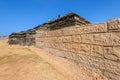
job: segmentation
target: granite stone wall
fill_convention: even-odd
[[[11,33],[13,34],[9,35],[9,38],[8,43],[11,45],[15,45],[15,44],[19,45],[30,46],[34,46],[35,44],[35,39],[36,31],[33,29],[29,29],[29,30],[16,33]]]
[[[110,79],[115,80],[120,80],[120,18],[116,18],[118,19],[112,19],[106,22],[94,24],[91,24],[83,26],[73,26],[56,30],[48,31],[46,31],[38,30],[36,36],[36,46],[45,50],[57,56],[64,57],[64,58],[72,60],[76,62],[94,70],[94,71],[102,73],[104,75]]]

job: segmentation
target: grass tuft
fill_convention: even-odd
[[[39,55],[35,54],[28,54],[26,55],[30,58],[35,62],[42,62],[43,60]]]
[[[38,63],[38,62],[46,64],[50,64],[49,65],[51,64],[49,63],[48,62],[43,60],[43,58],[38,55],[33,53],[34,54],[28,54],[26,55],[34,61],[34,62]]]

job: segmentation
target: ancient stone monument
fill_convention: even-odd
[[[35,37],[36,31],[34,29],[30,29],[26,31],[22,31],[17,33],[11,33],[13,34],[9,35],[9,39],[8,43],[11,44],[17,44],[22,45],[26,45],[30,46],[31,45],[35,45]]]
[[[48,22],[44,24],[38,26],[30,30],[22,32],[16,33],[12,33],[9,37],[9,44],[31,45],[35,45],[35,46],[43,49],[57,56],[72,60],[86,67],[91,69],[97,73],[99,72],[107,77],[112,80],[120,80],[120,18],[112,19],[106,22],[94,24],[92,24],[88,21],[81,17],[75,13],[72,12],[62,17],[59,17],[59,18]]]

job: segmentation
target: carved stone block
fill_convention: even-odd
[[[85,44],[78,44],[79,46],[78,52],[81,54],[85,54],[90,55],[91,51],[91,45]]]
[[[104,57],[107,59],[118,62],[120,61],[120,47],[104,47]]]
[[[93,38],[94,37],[90,34],[84,34],[82,35],[81,36],[81,42],[84,43],[88,43],[92,44]]]
[[[109,46],[120,46],[120,33],[100,33],[98,34],[82,34],[81,37],[81,43],[85,43],[98,45]]]
[[[91,47],[91,54],[89,55],[99,57],[103,58],[103,50],[104,52],[103,46],[91,45],[90,49]]]
[[[93,34],[91,35],[93,38],[92,44],[102,45],[106,45],[107,44],[106,39],[107,41],[107,37],[105,35],[107,34],[101,33],[97,34]]]
[[[104,65],[103,62],[104,62],[103,58],[97,57],[89,56],[87,57],[88,61],[87,59],[87,65],[93,68],[94,69],[104,69]]]
[[[62,37],[62,42],[72,42],[72,37],[70,36],[66,36]]]
[[[81,41],[81,35],[72,35],[72,41],[75,42],[80,43]]]
[[[72,43],[71,46],[71,51],[77,53],[78,53],[79,49],[79,44],[75,43]]]
[[[109,60],[105,59],[104,62],[104,68],[105,70],[115,74],[120,75],[120,63]]]
[[[70,28],[66,28],[62,29],[63,35],[72,35],[73,33],[73,28],[69,27]]]
[[[109,78],[109,79],[114,80],[120,80],[120,76],[108,71],[104,71],[103,74]]]
[[[64,43],[60,43],[60,50],[65,50],[65,44]]]
[[[53,36],[62,36],[63,35],[61,30],[54,30],[56,31],[51,31],[53,32],[52,35]]]
[[[64,37],[57,37],[58,41],[57,42],[61,43],[62,42],[62,38]]]
[[[70,51],[71,49],[71,43],[65,43],[65,49],[66,51]]]
[[[108,21],[108,29],[111,30],[116,31],[114,30],[119,30],[120,28],[120,18],[115,18],[117,19],[112,19]]]
[[[92,24],[84,26],[79,26],[81,27],[76,28],[76,30],[74,30],[74,34],[80,34],[93,33],[98,33],[107,32],[107,23],[100,23],[96,24]]]
[[[90,27],[89,26],[87,27],[92,28],[92,27],[94,28],[90,31],[93,33],[98,33],[105,32],[109,31],[107,29],[107,23],[105,22],[106,23],[102,23],[94,24],[94,25]]]
[[[105,40],[106,44],[104,45],[109,46],[119,46],[120,44],[120,33],[108,33],[104,34],[104,35],[106,39]]]

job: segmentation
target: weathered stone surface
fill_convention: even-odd
[[[98,33],[107,32],[107,23],[100,23],[96,24],[92,25],[92,24],[84,26],[78,27],[73,29],[73,34],[80,34],[93,33]]]
[[[73,35],[81,34],[94,33],[100,33],[107,32],[107,23],[101,23],[97,24],[92,25],[94,24],[92,24],[84,26],[77,26],[71,27],[68,29],[69,28],[62,29],[63,33],[63,35],[71,35],[75,34]]]
[[[104,57],[107,59],[118,62],[120,61],[120,47],[104,47]]]
[[[90,53],[91,56],[102,57],[103,58],[104,51],[103,46],[92,45],[90,46],[91,50],[91,55]]]
[[[54,37],[61,36],[62,36],[62,30],[56,30],[48,32],[47,33],[46,37],[47,36],[52,37],[56,36]]]
[[[86,26],[90,28],[87,28],[90,30],[87,32],[92,33],[96,33],[103,32],[107,32],[107,24],[105,23],[98,23],[100,24],[96,24],[91,26]]]
[[[114,31],[118,31],[119,30],[120,32],[120,18],[115,18],[117,19],[112,19],[108,21],[108,29]]]
[[[113,73],[120,76],[120,63],[119,62],[115,62],[110,60],[105,59],[104,62],[104,70],[108,71],[109,72]]]
[[[41,48],[44,47],[44,43],[42,42],[36,42],[36,47],[37,47]]]
[[[58,56],[66,58],[74,61],[87,67],[92,69],[97,72],[98,71],[103,73],[104,75],[113,80],[119,80],[120,72],[120,32],[108,32],[111,30],[116,28],[116,27],[114,28],[114,25],[118,25],[118,21],[117,23],[111,22],[109,21],[107,24],[106,22],[104,23],[92,24],[84,26],[76,26],[67,28],[59,29],[61,30],[49,31],[44,33],[43,32],[44,36],[42,34],[42,38],[35,39],[38,41],[42,41],[40,42],[45,44],[42,45],[41,43],[40,45],[50,52]],[[118,26],[117,27],[118,29]]]
[[[73,27],[72,25],[71,27],[62,29],[63,33],[64,36],[71,35],[73,34],[73,30],[75,26]]]
[[[107,45],[107,40],[105,35],[107,35],[105,33],[102,33],[98,34],[92,34],[93,39],[92,43],[98,45]]]
[[[98,57],[88,56],[87,59],[88,57],[87,65],[91,67],[96,69],[100,69],[100,70],[104,68],[103,60],[104,62],[103,58]]]
[[[79,52],[79,44],[77,43],[72,43],[71,46],[71,50],[70,51],[77,53]]]
[[[79,45],[78,52],[78,53],[83,54],[85,54],[90,55],[91,51],[91,45],[85,44],[77,44]]]
[[[104,75],[111,79],[112,80],[120,80],[120,76],[106,71],[104,71]]]
[[[106,40],[104,40],[106,44],[105,46],[119,46],[120,44],[120,33],[106,33],[105,35],[104,33],[105,39]]]
[[[8,43],[10,44],[14,44],[25,45],[30,46],[31,45],[35,45],[35,37],[36,31],[33,29],[29,29],[31,30],[23,31],[22,31],[18,33],[13,33],[9,36],[9,40]]]
[[[81,40],[81,35],[72,35],[72,41],[77,43],[81,43],[82,39]]]
[[[93,39],[93,35],[89,34],[83,34],[85,35],[81,35],[81,42],[83,43],[87,43],[92,44]]]
[[[120,46],[120,33],[116,32],[112,33],[101,33],[97,34],[99,33],[95,34],[87,34],[77,35],[73,35],[73,39],[74,37],[73,41],[75,42],[89,44],[93,44],[91,45],[95,44],[94,45],[109,46]]]
[[[69,43],[60,43],[60,48],[61,50],[70,51],[71,49],[71,44]]]
[[[72,37],[70,36],[66,36],[62,37],[62,42],[72,42]]]

